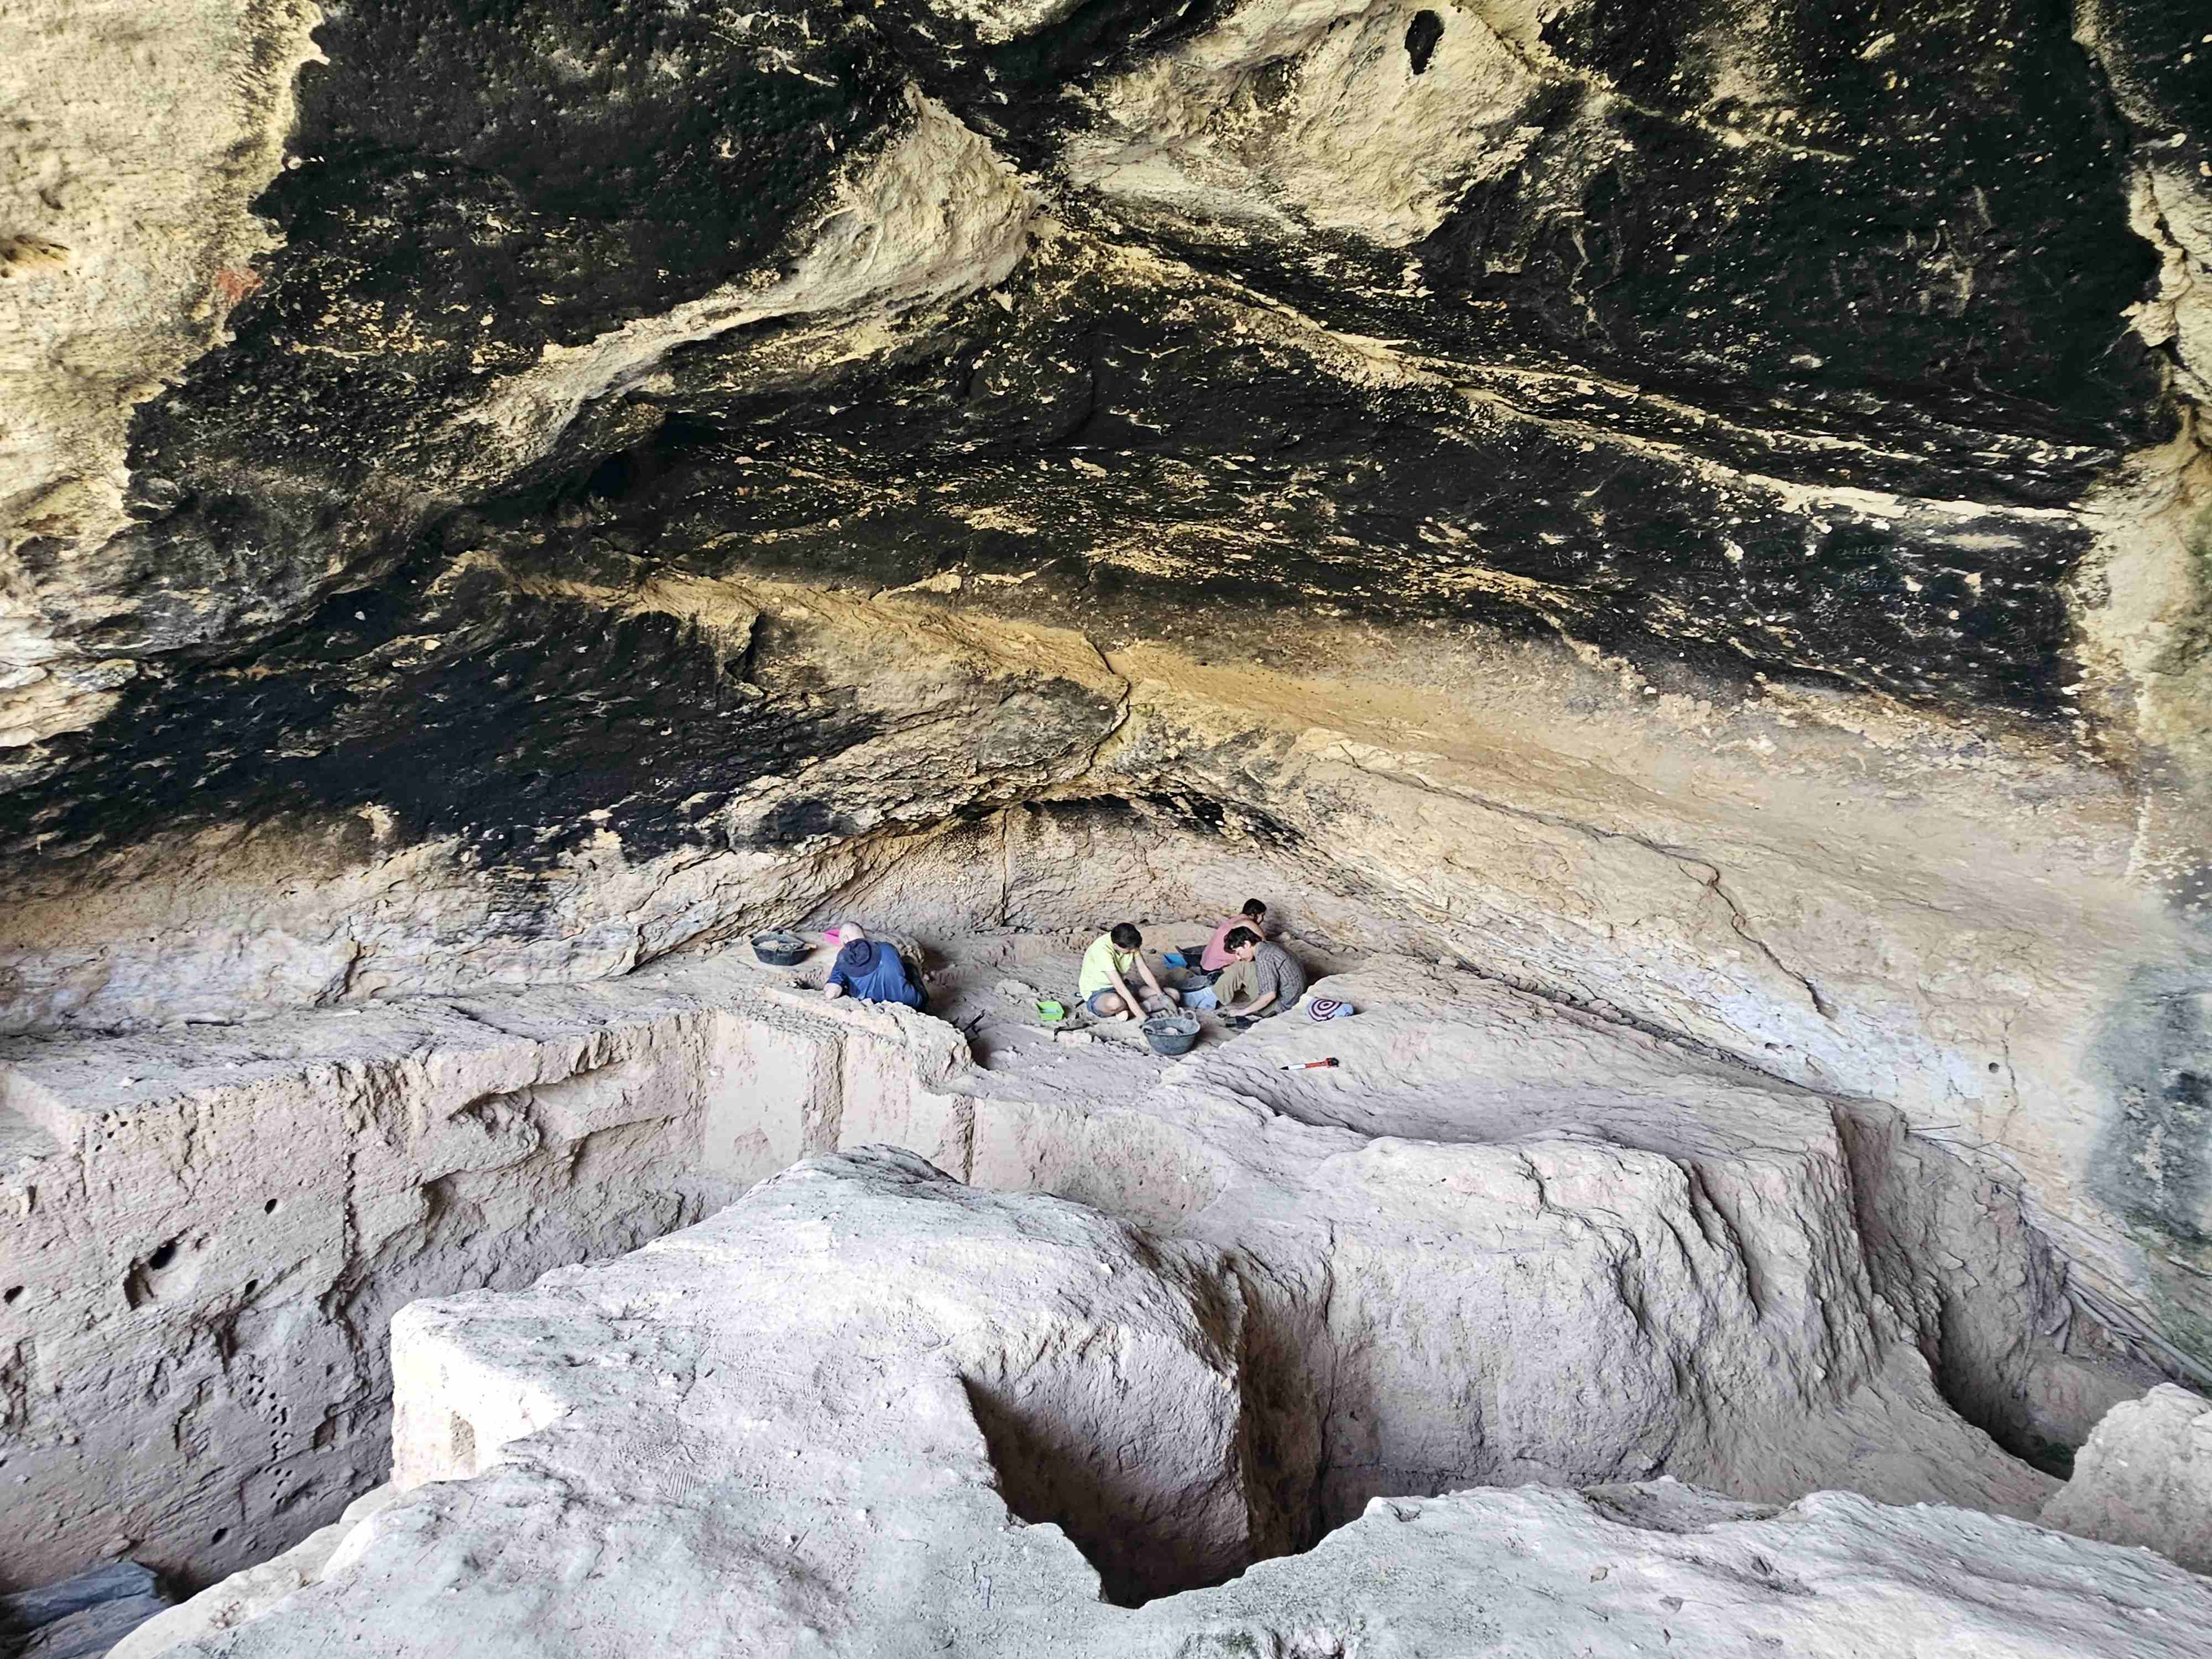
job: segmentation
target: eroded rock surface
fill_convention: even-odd
[[[710,1220],[622,1260],[555,1273],[532,1291],[416,1304],[396,1323],[398,1461],[412,1491],[353,1528],[314,1584],[222,1635],[168,1650],[245,1659],[341,1644],[392,1655],[445,1651],[457,1627],[483,1653],[633,1653],[674,1644],[708,1653],[1319,1654],[1365,1645],[1439,1652],[1531,1644],[1606,1655],[1684,1645],[1694,1651],[1869,1656],[1910,1650],[1939,1630],[1947,1644],[2031,1656],[2211,1653],[2212,1586],[2160,1560],[1994,1516],[1824,1493],[1779,1511],[1666,1483],[1376,1499],[1311,1551],[1125,1613],[1099,1601],[1101,1577],[1070,1540],[1099,1527],[1180,1570],[1218,1575],[1237,1547],[1267,1536],[1253,1502],[1259,1401],[1280,1368],[1261,1369],[1237,1272],[1218,1250],[1164,1242],[1064,1201],[990,1196],[949,1182],[909,1155],[878,1152],[809,1161]],[[1059,1476],[1053,1515],[1023,1513],[1040,1462]]]
[[[2148,1547],[2194,1571],[2212,1574],[2212,1401],[2169,1384],[2112,1409],[2078,1454],[2072,1479],[2043,1509],[2044,1523],[2086,1537]]]
[[[1814,1087],[1878,1097],[1984,1149],[2104,1298],[2193,1375],[2212,1363],[2203,1076],[2206,830],[2212,810],[2202,558],[2211,489],[2200,437],[2212,252],[2195,10],[2183,2],[1841,15],[1824,6],[1291,4],[817,3],[608,15],[550,0],[464,17],[212,1],[141,24],[61,0],[13,13],[0,75],[25,120],[0,209],[7,475],[0,479],[0,1026],[85,1033],[624,973],[668,951],[797,915],[1009,808],[1171,809],[1439,955],[1698,1039]],[[1004,921],[1016,870],[937,905]],[[1126,890],[1115,870],[1048,923]]]
[[[1316,1040],[1291,1018],[1169,1063],[1122,1041],[1056,1044],[1030,1006],[1075,968],[1049,939],[1012,959],[1036,989],[983,963],[932,957],[936,1006],[975,1034],[985,1066],[939,1021],[794,994],[791,977],[720,956],[599,984],[295,1016],[225,1033],[17,1046],[3,1079],[21,1144],[9,1188],[35,1248],[9,1267],[11,1469],[45,1506],[15,1559],[27,1578],[68,1567],[118,1534],[189,1583],[267,1556],[380,1479],[390,1398],[384,1326],[401,1303],[628,1248],[684,1224],[802,1156],[889,1141],[982,1187],[1060,1194],[1208,1252],[1237,1313],[1234,1347],[1255,1382],[1239,1430],[1252,1443],[1238,1498],[1260,1553],[1301,1547],[1374,1498],[1534,1480],[1564,1485],[1669,1474],[1751,1499],[1785,1501],[1826,1486],[2033,1516],[2054,1485],[2036,1468],[2159,1374],[2075,1299],[2064,1265],[2021,1220],[2018,1200],[1872,1103],[1832,1100],[1459,972],[1383,960],[1323,982],[1367,1011],[1326,1032],[1337,1073],[1283,1073]],[[974,1407],[1009,1447],[1001,1468],[1018,1505],[1060,1503],[1063,1445],[987,1389]],[[1114,1532],[1093,1552],[1117,1586],[1177,1572],[1112,1554]]]
[[[119,1043],[35,1045],[0,1062],[0,1188],[8,1243],[0,1254],[0,1432],[5,1435],[8,1578],[34,1583],[100,1557],[119,1539],[186,1583],[222,1575],[292,1544],[386,1474],[391,1315],[412,1298],[472,1286],[525,1285],[551,1266],[623,1251],[695,1219],[806,1152],[836,1146],[841,1126],[938,1150],[928,1085],[952,1065],[957,1042],[945,1028],[858,1009],[797,1004],[786,977],[696,963],[690,970],[518,999],[513,993],[279,1020],[225,1034],[198,1030]]]

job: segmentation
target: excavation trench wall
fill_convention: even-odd
[[[197,1583],[268,1558],[384,1477],[390,1455],[390,1316],[410,1300],[478,1286],[522,1286],[554,1266],[624,1252],[722,1206],[755,1181],[847,1135],[897,1140],[942,1156],[927,1083],[952,1065],[958,1039],[941,1025],[809,1005],[708,967],[608,985],[280,1018],[250,1027],[16,1050],[0,1071],[0,1477],[10,1543],[0,1574],[16,1584],[42,1582],[120,1549]]]
[[[385,1476],[392,1405],[385,1328],[402,1304],[470,1287],[521,1285],[556,1265],[621,1252],[694,1220],[803,1155],[878,1142],[914,1149],[956,1177],[1006,1190],[1054,1192],[1227,1252],[1247,1310],[1238,1342],[1252,1393],[1256,1552],[1300,1548],[1376,1494],[1533,1479],[1570,1483],[1668,1471],[1759,1497],[1837,1485],[2030,1513],[2045,1486],[1942,1407],[1928,1368],[1978,1391],[1976,1419],[2018,1450],[2075,1441],[2124,1385],[2105,1365],[2127,1358],[2087,1321],[2064,1338],[2063,1274],[2006,1194],[1885,1119],[1889,1176],[1860,1188],[1826,1102],[1735,1073],[1728,1100],[1754,1103],[1802,1146],[1765,1170],[1696,1152],[1698,1101],[1680,1102],[1664,1045],[1459,974],[1386,988],[1409,1018],[1438,1028],[1555,1021],[1637,1075],[1664,1125],[1587,1122],[1559,1141],[1544,1115],[1418,1136],[1315,1121],[1226,1059],[1113,1110],[971,1070],[958,1032],[905,1012],[828,1005],[727,954],[592,985],[287,1017],[248,1027],[16,1048],[0,1075],[10,1152],[0,1298],[10,1577],[37,1582],[120,1547],[195,1582],[272,1555]],[[1380,1014],[1345,1040],[1375,1043],[1368,1076],[1411,1037]],[[1850,1443],[1909,1446],[1897,1469],[1856,1462]],[[1547,1138],[1534,1152],[1482,1144],[1502,1134]],[[1470,1110],[1492,1085],[1471,1077]]]

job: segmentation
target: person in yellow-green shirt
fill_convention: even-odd
[[[1163,988],[1142,954],[1142,935],[1135,926],[1124,921],[1093,940],[1083,957],[1078,989],[1091,1013],[1103,1018],[1127,1019],[1139,1009],[1163,1007],[1180,1002],[1178,993]],[[1142,985],[1142,993],[1133,988],[1133,981]]]

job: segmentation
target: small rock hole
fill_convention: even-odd
[[[228,1528],[218,1528],[211,1535],[210,1541],[211,1545],[221,1545],[228,1536]]]
[[[635,469],[630,457],[623,453],[607,457],[599,464],[586,483],[586,494],[589,496],[605,500],[618,499],[628,493],[635,480]]]
[[[168,1267],[175,1258],[177,1251],[177,1243],[173,1240],[157,1248],[147,1259],[147,1266],[153,1270],[159,1271]]]
[[[19,1285],[8,1288],[4,1293],[0,1293],[0,1303],[11,1305],[22,1295],[25,1286]]]
[[[258,1290],[258,1279],[248,1280],[244,1288],[244,1294],[248,1297],[252,1296]]]
[[[1988,1063],[1987,1067],[1988,1072],[1992,1074],[1997,1073],[2000,1070],[2000,1062],[1992,1061]]]
[[[1413,74],[1418,76],[1425,72],[1442,37],[1443,27],[1440,15],[1433,10],[1423,9],[1417,13],[1408,26],[1405,37],[1405,45]]]
[[[264,1202],[264,1214],[274,1214],[279,1207],[279,1200],[272,1198]]]

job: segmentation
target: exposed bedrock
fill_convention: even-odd
[[[35,1583],[120,1549],[195,1583],[265,1559],[334,1516],[388,1468],[390,1317],[410,1299],[478,1285],[526,1285],[551,1266],[626,1250],[695,1219],[810,1150],[835,1143],[849,1091],[854,1122],[937,1152],[936,1140],[908,1127],[902,1104],[953,1062],[957,1034],[781,999],[741,975],[704,970],[597,986],[282,1018],[232,1032],[191,1031],[9,1054],[1,1069],[0,1432],[12,1579]]]
[[[1329,1036],[1352,1087],[1275,1070],[1303,1033],[1272,1029],[1174,1065],[1102,1046],[1071,1074],[1053,1062],[974,1066],[941,1022],[794,996],[781,975],[722,957],[600,983],[287,1016],[231,1030],[18,1046],[4,1074],[14,1177],[5,1292],[12,1573],[47,1577],[124,1540],[133,1553],[195,1583],[269,1557],[383,1479],[392,1385],[383,1331],[409,1298],[527,1281],[551,1265],[636,1246],[805,1155],[888,1141],[984,1187],[1073,1198],[1155,1235],[1218,1303],[1207,1339],[1242,1378],[1234,1483],[1189,1504],[1191,1540],[1122,1527],[1128,1433],[1026,1415],[1020,1389],[979,1369],[968,1380],[1016,1509],[1064,1519],[1119,1594],[1223,1577],[1224,1561],[1304,1547],[1376,1496],[1673,1476],[1751,1499],[1784,1502],[1826,1487],[2032,1516],[2055,1486],[2037,1469],[2157,1373],[2070,1298],[2063,1268],[2002,1190],[1875,1104],[1827,1098],[1460,972],[1382,963],[1327,982],[1369,1010]],[[875,1243],[841,1231],[819,1266],[842,1274]],[[401,1425],[402,1480],[428,1443]],[[471,1418],[484,1455],[510,1430]]]
[[[2178,3],[1897,9],[1341,4],[823,6],[608,14],[545,0],[471,14],[209,3],[144,21],[52,0],[13,19],[0,73],[21,118],[0,206],[2,477],[0,1021],[17,1031],[121,1031],[480,987],[592,981],[860,892],[898,893],[910,920],[1094,921],[1109,893],[1160,913],[1211,906],[1192,868],[1286,885],[1322,933],[1374,933],[1732,1054],[1796,1082],[1889,1102],[2015,1181],[2092,1295],[2197,1376],[2212,1362],[2202,874],[2212,799],[2202,584],[2209,476],[2200,438],[2212,237],[2196,9]],[[1097,883],[1029,867],[1042,826],[1094,849]],[[1164,812],[1218,851],[1147,861]]]
[[[1277,1469],[1287,1354],[1255,1336],[1271,1316],[1232,1258],[1050,1199],[998,1197],[953,1183],[913,1155],[875,1149],[800,1164],[712,1219],[621,1260],[554,1273],[531,1291],[416,1304],[394,1323],[397,1488],[306,1566],[307,1588],[217,1629],[193,1606],[164,1616],[134,1638],[130,1659],[221,1653],[239,1659],[345,1646],[393,1655],[447,1651],[456,1627],[483,1654],[635,1653],[677,1643],[707,1652],[1228,1655],[1505,1650],[1880,1655],[1944,1642],[2018,1656],[2202,1654],[2212,1601],[2206,1582],[2153,1555],[1938,1504],[1901,1509],[1826,1492],[1782,1510],[1662,1480],[1376,1498],[1289,1559],[1261,1471]],[[1541,1266],[1510,1248],[1489,1261],[1508,1304],[1540,1300]],[[1467,1165],[1435,1185],[1516,1230],[1542,1222],[1486,1205]],[[1588,1393],[1548,1401],[1559,1417],[1608,1409]],[[1504,1360],[1474,1328],[1455,1358]],[[1473,1392],[1503,1407],[1513,1387],[1492,1371]],[[1544,1152],[1566,1205],[1579,1200],[1575,1175]]]
[[[637,1245],[849,1133],[810,1070],[742,1155],[700,1151],[757,1027],[848,1053],[819,1011],[742,1012],[711,955],[755,927],[852,912],[933,939],[1204,914],[1258,891],[1320,966],[1378,951],[1472,970],[1376,994],[1462,1023],[1496,1017],[1758,1073],[1712,1097],[1672,1069],[1649,1086],[1680,1121],[1586,1102],[1595,1128],[1516,1151],[1542,1105],[1396,1106],[1448,1083],[1376,1051],[1366,1121],[1208,1057],[1151,1103],[943,1105],[951,1048],[867,1109],[962,1180],[1060,1190],[1216,1251],[1243,1334],[1352,1400],[1420,1396],[1447,1432],[1286,1394],[1239,1420],[1281,1439],[1282,1483],[1242,1488],[1267,1537],[1305,1539],[1395,1484],[1683,1476],[1778,1501],[1822,1483],[2033,1512],[2041,1480],[2111,1402],[2111,1366],[2212,1378],[2211,671],[2203,574],[2212,550],[2212,173],[2201,8],[2181,0],[1885,6],[1135,0],[453,8],[208,0],[151,12],[32,0],[0,27],[0,1144],[15,1210],[1,1227],[0,1411],[40,1571],[143,1535],[198,1576],[290,1543],[370,1480],[386,1395],[376,1328],[401,1302]],[[1420,1250],[1487,1228],[1544,1291],[1474,1307],[1427,1292]],[[1392,1192],[1413,1166],[1427,1203],[1479,1193],[1484,1219],[1417,1235],[1331,1208],[1339,1182]],[[1558,1365],[1484,1403],[1425,1357],[1550,1346]],[[1951,1448],[1886,1468],[1844,1449],[1869,1421]],[[1151,1159],[1210,1183],[1201,1205],[1134,1182]]]
[[[2199,1573],[2212,1572],[2212,1401],[2168,1384],[2112,1408],[2082,1449],[2073,1478],[2044,1508],[2043,1522],[2087,1537],[2147,1547]]]

